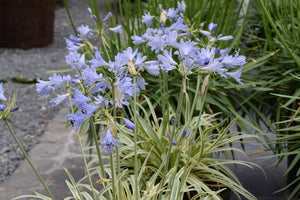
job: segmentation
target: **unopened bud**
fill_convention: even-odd
[[[12,112],[14,112],[18,110],[20,108],[17,106],[15,106],[9,110]]]
[[[124,120],[126,127],[132,130],[136,129],[135,128],[135,124],[131,121],[125,118],[124,119]]]
[[[114,86],[114,94],[115,98],[118,102],[119,104],[121,101],[121,92],[119,87],[118,86]]]
[[[6,108],[6,106],[2,104],[0,104],[0,111],[4,111]]]
[[[175,118],[173,116],[170,120],[170,124],[173,125],[175,122]]]
[[[165,24],[165,23],[167,19],[167,15],[166,11],[162,9],[162,11],[160,17],[160,22],[161,24]]]
[[[134,64],[132,60],[128,60],[128,69],[131,75],[135,76],[137,74]]]

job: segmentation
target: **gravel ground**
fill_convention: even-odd
[[[65,48],[65,38],[73,32],[70,25],[64,8],[57,8],[55,12],[54,35],[54,40],[53,44],[40,48],[35,48],[27,50],[15,49],[6,49],[0,48],[0,79],[10,80],[9,78],[19,76],[23,76],[27,78],[38,78],[46,79],[49,75],[45,71],[66,68],[65,60],[65,56],[67,52]],[[42,134],[48,122],[60,108],[51,108],[49,104],[50,97],[40,97],[36,92],[34,84],[22,84],[9,81],[4,84],[6,97],[12,96],[14,90],[18,92],[17,105],[21,108],[10,117],[10,121],[18,137],[27,151],[39,142],[39,138]],[[0,184],[4,181],[5,177],[13,173],[23,156],[10,135],[4,123],[0,120]],[[71,14],[76,25],[87,24],[92,23],[88,14],[86,0],[69,0]]]

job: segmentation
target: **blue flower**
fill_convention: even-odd
[[[125,77],[121,79],[119,78],[117,78],[117,80],[114,84],[114,89],[115,103],[115,107],[121,108],[123,104],[124,105],[128,105],[130,104],[126,101],[128,100],[133,96],[134,90],[134,84],[132,83],[132,79],[128,77]]]
[[[91,60],[90,61],[91,66],[92,68],[96,68],[100,66],[108,66],[108,64],[102,57],[100,52],[98,51],[96,51],[95,56],[96,57]]]
[[[238,54],[240,53],[238,52],[237,52],[234,57],[230,55],[226,55],[223,59],[222,62],[226,67],[231,68],[235,66],[241,66],[245,64],[246,64],[246,57]]]
[[[6,105],[2,104],[0,104],[0,111],[2,112],[6,109]]]
[[[38,77],[37,81],[38,83],[36,84],[36,88],[37,92],[42,96],[47,95],[55,88],[51,85],[53,84],[49,81],[46,81],[40,80]],[[0,93],[1,95],[1,91]]]
[[[170,133],[168,132],[166,133],[168,138],[171,138],[172,137]]]
[[[87,39],[92,38],[90,37],[94,34],[91,32],[91,30],[88,25],[81,25],[81,26],[77,28],[77,32],[79,36],[85,39]]]
[[[0,103],[2,101],[6,101],[7,100],[4,95],[4,90],[5,92],[2,82],[0,82]]]
[[[212,32],[217,28],[217,24],[211,23],[210,23],[208,27],[209,31]]]
[[[131,37],[131,38],[133,42],[133,44],[138,45],[147,41],[148,40],[144,38],[146,37],[142,37],[134,35],[132,36]]]
[[[102,81],[103,79],[103,75],[101,74],[97,74],[96,70],[91,68],[86,68],[81,71],[81,77],[84,83],[87,88],[91,88],[96,81]]]
[[[111,134],[111,133],[108,129],[107,131],[103,141],[101,143],[101,148],[107,147],[106,148],[107,151],[110,155],[113,151],[113,147],[115,147],[113,146],[120,147],[119,142],[119,140],[114,138]]]
[[[136,129],[135,128],[135,124],[131,121],[125,118],[124,117],[124,122],[127,128],[131,129],[132,130]]]
[[[163,37],[160,35],[155,35],[148,44],[151,48],[151,50],[155,52],[156,53],[158,53],[161,49],[162,51],[166,43],[166,40],[163,40],[167,38],[165,37],[167,36]]]
[[[84,122],[85,120],[89,119],[92,115],[98,108],[97,106],[91,103],[83,103],[78,106],[79,111],[74,114],[68,114],[68,119],[72,126],[73,126],[78,130]]]
[[[161,64],[161,62],[159,61],[147,61],[146,63],[145,61],[144,67],[148,73],[155,76],[159,75],[160,67],[159,69],[159,64]]]
[[[145,90],[145,87],[147,84],[143,78],[138,76],[136,80],[136,84],[138,91],[137,89],[137,93],[139,90]]]
[[[188,131],[186,130],[183,131],[183,135],[185,138],[189,137],[189,136],[191,132],[189,129]]]
[[[61,103],[66,104],[68,100],[68,97],[71,96],[67,93],[62,95],[56,95],[58,96],[50,101],[51,106],[55,106]]]
[[[209,47],[205,48],[201,48],[201,50],[197,52],[197,53],[195,57],[195,61],[198,65],[202,66],[206,66],[214,61],[215,53],[216,52],[215,48],[210,49]]]
[[[191,40],[184,42],[186,41],[181,40],[179,44],[178,45],[178,49],[181,57],[184,58],[186,56],[190,56],[197,51],[197,48],[194,47],[194,42],[190,41]]]
[[[79,105],[84,104],[90,101],[90,98],[87,97],[81,93],[78,89],[74,89],[75,92],[76,93],[71,96],[71,100],[72,100],[74,105]]]
[[[151,16],[149,12],[145,14],[142,16],[142,22],[148,27],[152,25],[153,16]]]
[[[177,31],[172,31],[168,29],[165,29],[165,36],[164,34],[166,45],[173,47],[176,47],[178,43],[177,44],[177,40],[179,36],[177,33]]]
[[[11,112],[14,112],[18,110],[19,108],[17,105],[10,109]]]
[[[108,20],[112,17],[112,13],[111,12],[107,12],[109,13],[104,17],[102,21],[104,22]]]
[[[232,72],[227,72],[226,75],[228,75],[235,79],[239,84],[243,84],[243,83],[240,78],[241,76],[241,74],[243,69],[242,66],[239,70]]]
[[[184,12],[186,7],[186,5],[184,1],[180,1],[182,2],[177,2],[177,7],[179,12]]]
[[[85,57],[84,55],[80,55],[78,52],[74,51],[72,52],[71,52],[65,57],[66,59],[66,63],[72,67],[74,69],[78,70],[82,70],[82,69],[87,67],[86,63],[85,62]]]
[[[170,123],[172,126],[175,122],[175,117],[171,117],[170,122]]]
[[[169,28],[171,30],[175,30],[180,31],[178,30],[185,31],[186,31],[188,27],[188,26],[184,24],[184,20],[180,17],[179,17],[176,22],[172,24]]]
[[[90,7],[87,7],[87,11],[91,14],[92,14],[92,11]]]
[[[173,8],[170,8],[166,10],[167,15],[170,20],[176,20],[177,18],[177,16],[178,10]]]
[[[99,96],[94,97],[95,102],[94,102],[97,106],[102,107],[108,106],[107,105],[111,102],[109,101],[102,96],[101,95],[97,95]]]
[[[163,53],[165,55],[158,55],[159,62],[160,60],[161,62],[160,66],[162,71],[167,72],[168,72],[176,68],[177,63],[173,60],[172,55],[172,51],[171,49],[169,53],[167,50],[164,50]]]
[[[73,35],[70,35],[69,39],[66,39],[66,47],[69,52],[76,51],[82,47],[84,45],[80,43],[82,40],[82,39],[77,37]]]
[[[234,37],[230,35],[226,36],[219,35],[217,38],[218,40],[225,41],[232,40],[233,38]]]
[[[114,32],[117,33],[122,33],[122,26],[120,25],[115,26],[117,27],[109,28],[109,30]]]

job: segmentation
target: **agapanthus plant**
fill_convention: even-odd
[[[185,2],[178,2],[176,8],[163,9],[160,4],[159,8],[161,13],[159,17],[153,16],[148,12],[142,17],[142,21],[149,29],[141,36],[135,35],[131,37],[135,45],[146,44],[155,56],[148,58],[140,52],[138,48],[129,47],[113,55],[108,54],[107,45],[101,38],[106,29],[118,34],[122,33],[122,26],[108,27],[108,18],[112,15],[109,13],[102,21],[102,28],[99,33],[99,25],[96,30],[84,25],[78,26],[76,35],[72,35],[66,40],[68,53],[66,57],[66,63],[74,70],[72,75],[65,75],[54,74],[46,81],[38,79],[37,90],[40,95],[47,95],[54,90],[59,94],[50,102],[54,106],[62,103],[71,107],[68,116],[69,123],[81,132],[92,133],[92,137],[96,147],[100,166],[100,179],[107,179],[106,168],[103,163],[99,146],[106,149],[110,157],[110,170],[109,177],[112,182],[111,190],[106,192],[107,197],[122,199],[122,194],[120,180],[126,166],[122,163],[124,158],[120,149],[125,148],[130,150],[129,155],[133,156],[133,182],[132,191],[134,199],[140,199],[140,190],[145,189],[143,185],[139,185],[141,169],[140,159],[145,157],[142,142],[159,143],[166,135],[170,143],[164,143],[164,147],[161,151],[166,159],[161,163],[157,163],[157,167],[161,165],[159,180],[159,199],[169,197],[169,192],[175,180],[175,175],[166,176],[171,168],[175,173],[182,170],[188,177],[189,171],[178,168],[183,166],[179,164],[182,156],[188,158],[186,163],[193,162],[193,153],[201,140],[201,118],[210,76],[217,75],[226,78],[230,77],[242,85],[241,75],[242,67],[245,63],[245,56],[239,55],[238,50],[234,55],[230,55],[230,49],[221,49],[216,46],[218,41],[231,40],[232,36],[215,35],[216,24],[212,23],[208,24],[208,31],[198,29],[198,38],[184,21]],[[146,90],[149,86],[145,77],[146,73],[155,77],[160,76],[164,77],[179,74],[182,78],[176,110],[172,110],[166,103],[162,111],[162,121],[173,121],[171,126],[164,124],[159,131],[150,131],[151,124],[159,125],[156,115],[152,113],[154,123],[149,120],[140,120],[143,98],[150,105]],[[123,122],[130,132],[128,136],[133,142],[132,146],[124,147],[126,143],[122,134],[124,129]],[[104,124],[106,129],[105,137],[99,141],[100,136],[94,124]],[[144,132],[145,128],[155,135],[147,141],[139,137],[140,132]],[[198,77],[196,86],[187,86],[187,79],[194,74]],[[100,34],[100,47],[91,42],[97,33]],[[163,90],[168,94],[168,79],[164,78]],[[196,91],[193,100],[189,100],[189,92],[192,88]],[[186,146],[192,146],[183,151],[179,151],[184,141]],[[99,19],[88,9],[95,21],[99,23]],[[196,104],[200,101],[199,109],[196,113]],[[155,113],[154,105],[149,108]],[[241,194],[251,196],[246,191]],[[162,82],[157,80],[155,84],[159,85]],[[202,81],[203,73],[207,77]],[[185,120],[180,120],[183,114]],[[144,113],[146,118],[151,116]],[[182,191],[182,195],[187,191]],[[199,190],[195,188],[191,190]]]

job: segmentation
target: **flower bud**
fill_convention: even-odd
[[[191,131],[190,130],[186,131],[188,130],[184,130],[183,133],[184,137],[186,138],[190,135]]]
[[[18,110],[20,108],[17,106],[15,106],[9,110],[12,112],[14,112]]]
[[[167,132],[167,137],[170,138],[171,138],[171,136],[169,132]]]
[[[170,124],[173,125],[175,122],[175,117],[172,117],[170,120]]]
[[[0,104],[0,111],[4,111],[6,108],[6,106],[2,104]]]
[[[167,19],[167,14],[165,10],[162,10],[160,17],[160,22],[161,24],[165,24],[165,23]]]
[[[131,75],[135,76],[137,74],[134,64],[132,60],[128,60],[128,69]]]
[[[124,122],[127,128],[131,129],[132,130],[136,129],[135,128],[135,124],[131,121],[125,118],[124,117]]]

